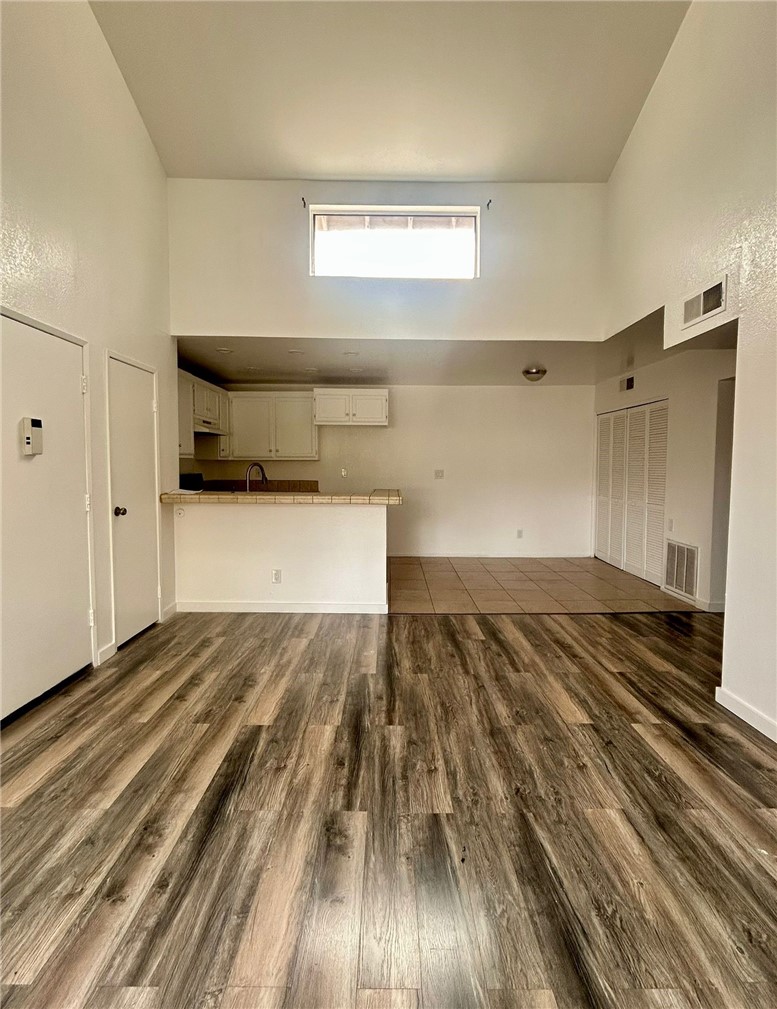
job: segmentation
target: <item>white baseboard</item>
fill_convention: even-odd
[[[178,605],[175,601],[162,609],[160,619],[161,623],[165,621],[175,614],[178,610]]]
[[[116,654],[117,649],[114,641],[109,644],[97,650],[97,661],[96,665],[100,665],[111,658]]]
[[[729,691],[724,687],[717,687],[716,692],[716,698],[717,702],[772,740],[777,742],[777,719],[769,716]]]
[[[176,605],[177,612],[213,612],[246,613],[262,612],[273,613],[332,613],[355,614],[384,614],[388,612],[388,603],[373,603],[363,602],[349,603],[319,602],[248,601],[241,600],[235,601],[193,601],[179,600]]]

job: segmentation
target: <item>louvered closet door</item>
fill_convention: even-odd
[[[647,473],[645,578],[659,586],[663,581],[665,495],[666,491],[668,437],[668,403],[664,401],[647,407]]]
[[[611,474],[610,524],[609,537],[609,563],[623,568],[624,554],[625,505],[626,452],[626,434],[627,420],[626,411],[618,411],[612,415]]]
[[[612,416],[607,415],[598,416],[597,447],[597,498],[595,555],[605,561],[609,559],[610,499]]]
[[[645,565],[646,502],[647,479],[646,469],[647,407],[628,409],[627,416],[626,518],[624,569],[640,577],[644,577]]]

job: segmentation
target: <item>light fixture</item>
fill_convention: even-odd
[[[216,349],[218,353],[223,354],[231,354],[235,352],[227,347],[217,347]]]
[[[304,355],[305,351],[298,349],[293,349],[286,352],[290,355]]]
[[[522,374],[525,379],[530,382],[537,382],[544,378],[548,370],[540,366],[533,366],[523,369]]]

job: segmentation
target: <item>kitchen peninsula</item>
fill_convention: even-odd
[[[399,490],[380,489],[361,494],[326,494],[318,492],[234,491],[171,492],[160,495],[161,504],[174,507],[178,612],[306,612],[387,613],[386,558],[387,508],[403,503]]]

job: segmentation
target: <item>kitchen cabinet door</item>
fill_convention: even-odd
[[[318,389],[314,391],[315,415],[315,424],[344,425],[350,424],[351,398],[350,391],[346,389],[342,390],[336,389]]]
[[[208,418],[207,406],[206,387],[200,382],[193,380],[194,400],[194,416],[201,418]]]
[[[388,425],[388,392],[384,389],[366,390],[351,391],[351,423],[361,425]]]
[[[194,432],[193,425],[194,403],[193,399],[194,393],[194,380],[184,372],[178,371],[178,418],[179,440],[179,457],[194,457]]]
[[[220,429],[226,432],[231,431],[230,422],[230,402],[229,395],[225,390],[218,393],[218,424]]]
[[[206,417],[218,423],[220,416],[220,399],[221,395],[220,391],[214,388],[205,386],[205,401]]]
[[[317,431],[313,419],[313,397],[308,393],[298,394],[275,394],[275,459],[318,459]]]
[[[239,393],[232,396],[231,412],[232,422],[231,445],[231,457],[237,459],[264,460],[274,458],[275,410],[275,401],[272,393]]]

